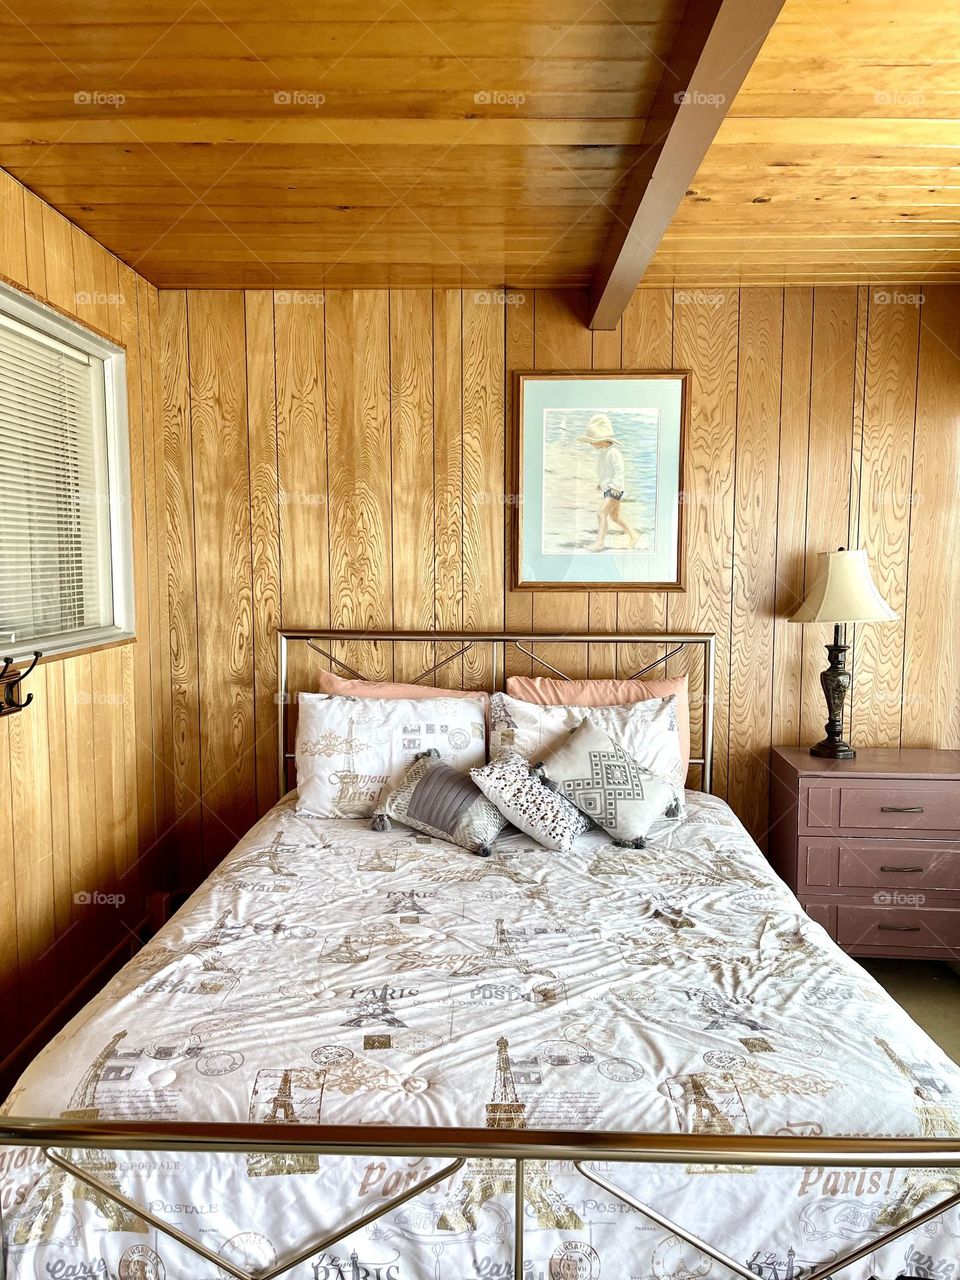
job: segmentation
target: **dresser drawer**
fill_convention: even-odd
[[[907,786],[882,786],[846,785],[840,789],[839,819],[841,828],[856,828],[916,831],[932,830],[945,831],[960,830],[960,784],[917,781]]]
[[[960,952],[960,904],[955,908],[929,908],[908,906],[846,905],[841,903],[837,909],[837,942],[844,948],[881,947],[901,949],[918,948]]]
[[[960,891],[960,843],[945,843],[934,841],[889,841],[877,839],[846,840],[839,845],[838,887],[854,890],[873,888],[948,890]]]

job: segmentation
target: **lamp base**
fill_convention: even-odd
[[[808,749],[811,755],[819,758],[838,759],[854,759],[856,755],[856,750],[843,740],[837,741],[827,738]]]
[[[845,657],[849,647],[842,642],[839,624],[835,626],[833,643],[826,645],[830,665],[820,674],[820,681],[825,697],[828,713],[828,719],[825,725],[826,737],[810,749],[811,755],[821,758],[841,760],[855,758],[857,752],[842,738],[844,702],[851,683],[851,676],[845,665]]]

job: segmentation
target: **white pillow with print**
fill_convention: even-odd
[[[432,747],[449,766],[465,773],[485,762],[485,730],[483,702],[458,697],[419,699],[371,699],[300,692],[298,700],[299,713],[296,746],[298,811],[322,817],[355,818],[372,817],[382,794],[396,787],[415,758]]]
[[[604,730],[641,766],[671,783],[682,797],[685,780],[680,743],[676,695],[625,705],[598,707],[531,704],[498,692],[492,696],[490,710],[490,755],[494,760],[505,751],[516,750],[535,765],[557,749],[584,720]]]

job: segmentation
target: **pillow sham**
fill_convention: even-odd
[[[624,706],[597,707],[577,706],[540,706],[497,693],[491,697],[490,759],[496,760],[505,750],[514,749],[535,764],[555,750],[585,719],[607,732],[642,766],[659,775],[674,786],[682,796],[686,773],[681,756],[677,717],[677,695],[648,700]]]
[[[540,766],[547,782],[610,835],[617,844],[644,848],[646,835],[655,822],[663,816],[678,817],[680,812],[675,789],[671,784],[644,768],[605,730],[586,719]]]
[[[677,715],[682,764],[685,772],[688,768],[691,754],[689,688],[687,675],[675,677],[644,681],[636,679],[584,679],[570,680],[541,677],[509,676],[506,682],[506,693],[519,700],[539,705],[573,705],[589,707],[626,705],[677,694]]]
[[[357,818],[372,816],[382,791],[397,784],[415,756],[432,747],[438,750],[441,758],[463,774],[485,762],[485,718],[483,705],[475,700],[451,697],[413,700],[403,699],[362,699],[300,692],[296,748],[298,811],[322,817]]]
[[[480,691],[465,691],[445,689],[441,687],[385,681],[370,681],[340,677],[331,672],[322,671],[318,677],[318,691],[327,695],[350,696],[366,699],[370,698],[422,700],[444,697],[480,701],[486,708],[490,694]]]
[[[381,799],[371,823],[373,830],[386,831],[391,829],[391,818],[424,833],[447,840],[481,856],[489,856],[492,843],[506,824],[506,818],[483,794],[470,775],[462,773],[441,760],[435,748],[420,755],[409,767],[400,782]]]
[[[472,769],[470,775],[477,786],[507,820],[547,849],[568,852],[577,837],[589,829],[590,820],[562,795],[544,785],[540,777],[532,771],[529,762],[516,750],[508,750],[496,760],[479,769]]]

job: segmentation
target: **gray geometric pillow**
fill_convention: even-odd
[[[643,848],[646,834],[660,816],[679,816],[678,796],[673,785],[641,766],[607,732],[585,719],[566,741],[543,762],[543,773],[549,784],[613,837],[617,844]]]
[[[544,785],[539,776],[531,772],[530,764],[519,751],[508,750],[486,766],[470,770],[471,777],[484,794],[512,824],[546,848],[563,852],[568,851],[577,837],[589,829],[589,819],[560,794]]]
[[[453,768],[441,760],[436,750],[429,750],[415,759],[395,789],[382,796],[370,825],[373,830],[390,831],[392,818],[426,834],[447,840],[481,856],[489,856],[493,842],[506,824],[506,820],[496,807],[488,801],[468,775]]]

